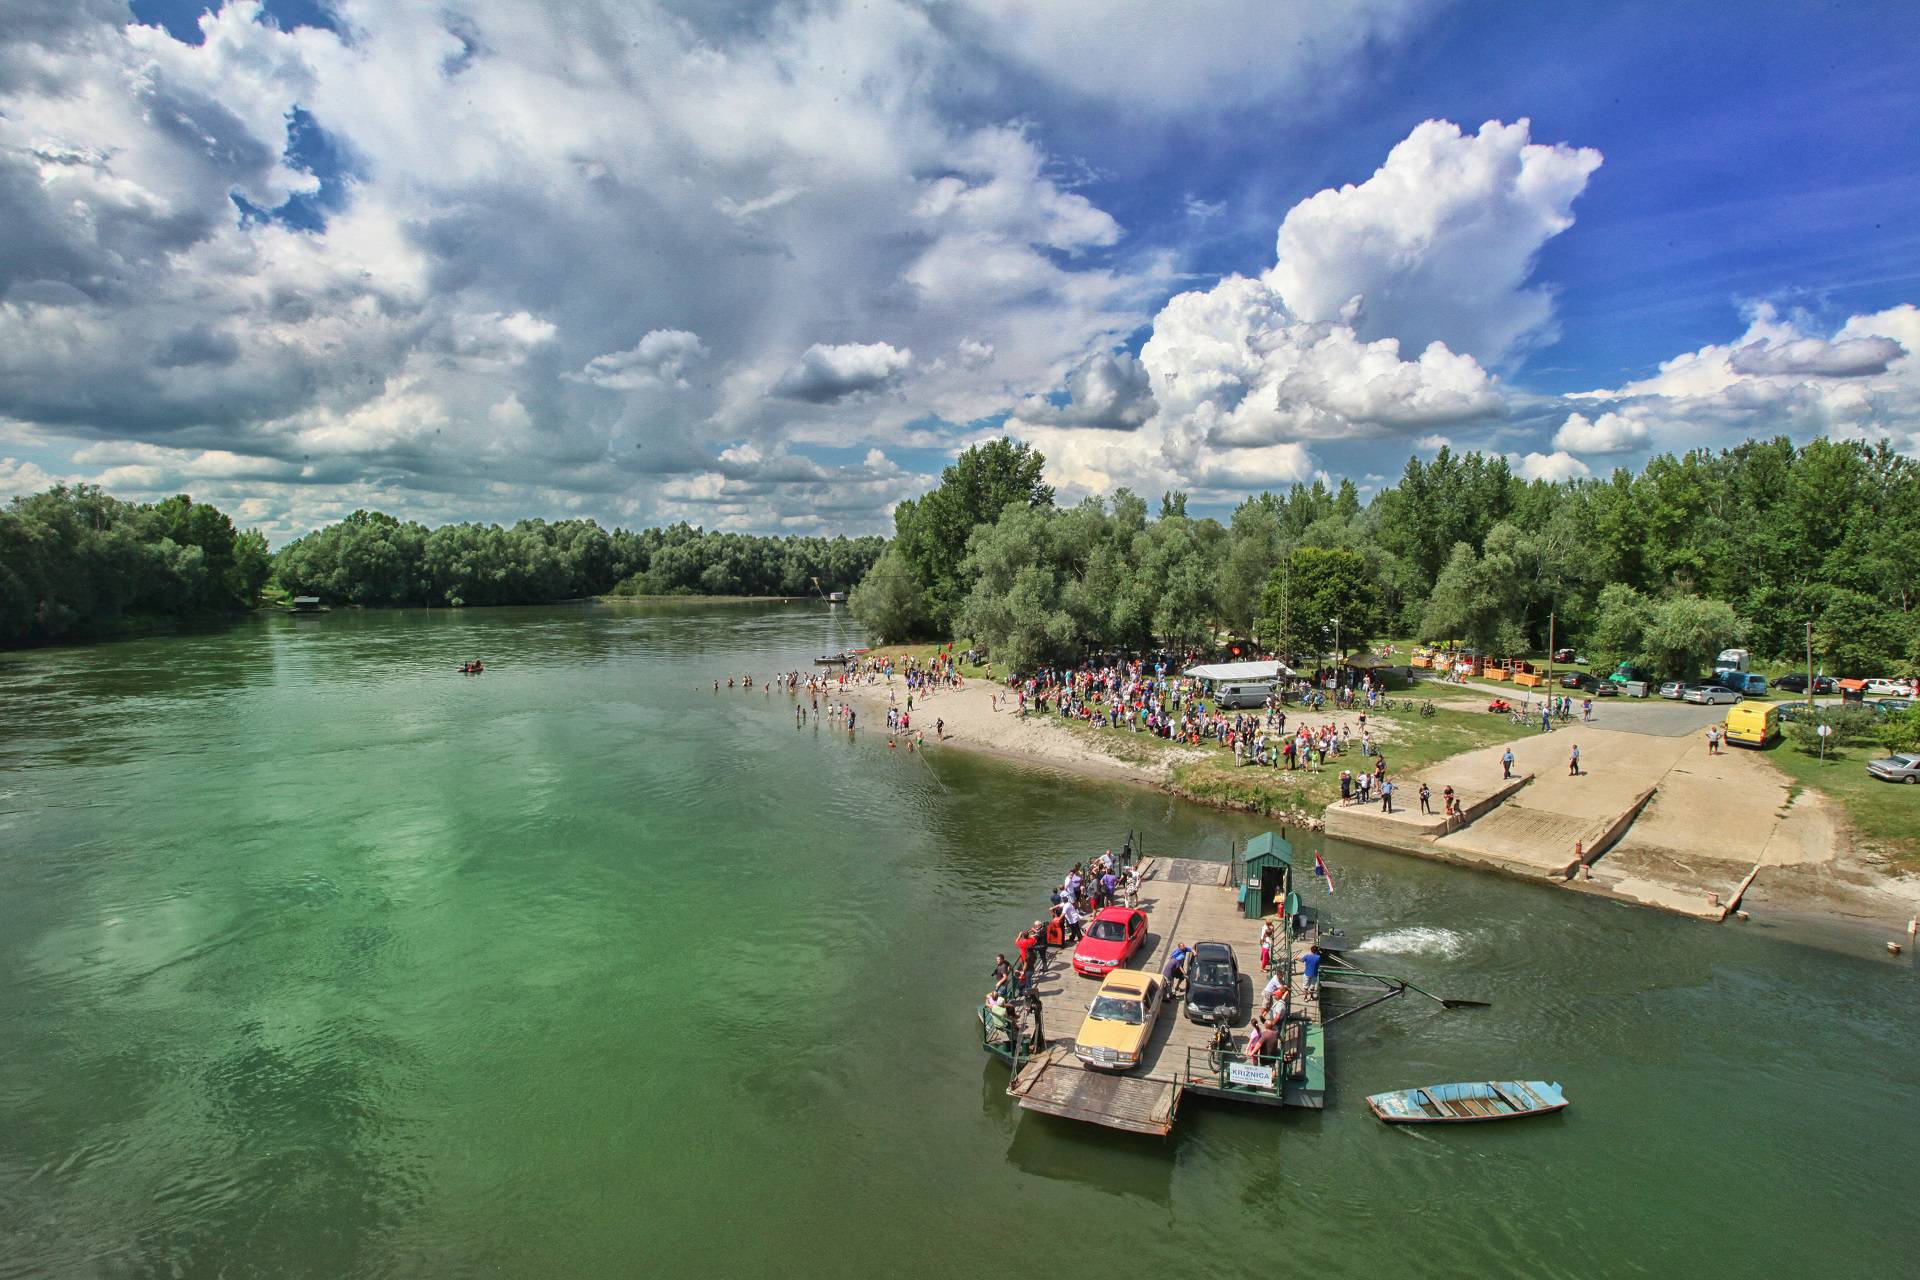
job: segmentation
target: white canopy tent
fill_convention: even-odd
[[[1269,681],[1297,674],[1284,664],[1274,660],[1204,664],[1188,668],[1182,674],[1187,677],[1219,681],[1239,682]]]

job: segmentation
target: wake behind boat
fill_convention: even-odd
[[[1546,1114],[1564,1109],[1569,1103],[1558,1084],[1532,1080],[1442,1084],[1372,1095],[1367,1098],[1368,1105],[1382,1122],[1405,1124],[1477,1122]]]

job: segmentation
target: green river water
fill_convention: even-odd
[[[1190,1098],[1172,1138],[1147,1140],[1023,1114],[1004,1096],[1007,1070],[979,1052],[972,1015],[991,963],[1066,866],[1139,827],[1150,853],[1214,858],[1263,824],[958,752],[888,753],[883,735],[796,728],[785,696],[711,690],[712,676],[786,669],[859,640],[849,621],[814,606],[598,606],[268,618],[227,631],[10,656],[0,676],[0,1276],[1261,1275],[1913,1275],[1920,1266],[1920,1019],[1915,969],[1864,937],[1812,945],[1786,928],[1702,924],[1386,854],[1329,846],[1339,892],[1308,888],[1373,964],[1494,1008],[1451,1013],[1401,1000],[1332,1027],[1328,1110],[1275,1112]],[[1575,1102],[1562,1117],[1412,1133],[1377,1124],[1361,1099],[1380,1089],[1497,1075],[1558,1079]],[[463,679],[454,665],[477,653],[489,672]]]

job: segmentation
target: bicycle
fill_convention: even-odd
[[[1431,701],[1425,701],[1420,704],[1419,714],[1423,717],[1433,717],[1436,713],[1436,709],[1434,705]]]

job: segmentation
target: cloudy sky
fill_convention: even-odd
[[[0,0],[0,492],[84,479],[131,498],[191,491],[281,541],[364,505],[436,522],[580,514],[627,526],[677,520],[758,532],[875,532],[966,443],[1009,431],[1039,444],[1066,499],[1119,486],[1189,490],[1202,510],[1319,474],[1375,487],[1441,444],[1508,453],[1523,475],[1567,478],[1754,434],[1881,439],[1920,452],[1920,87],[1907,60],[1920,26],[1913,4],[1448,5],[1434,0],[1057,0],[662,0],[227,0]]]

